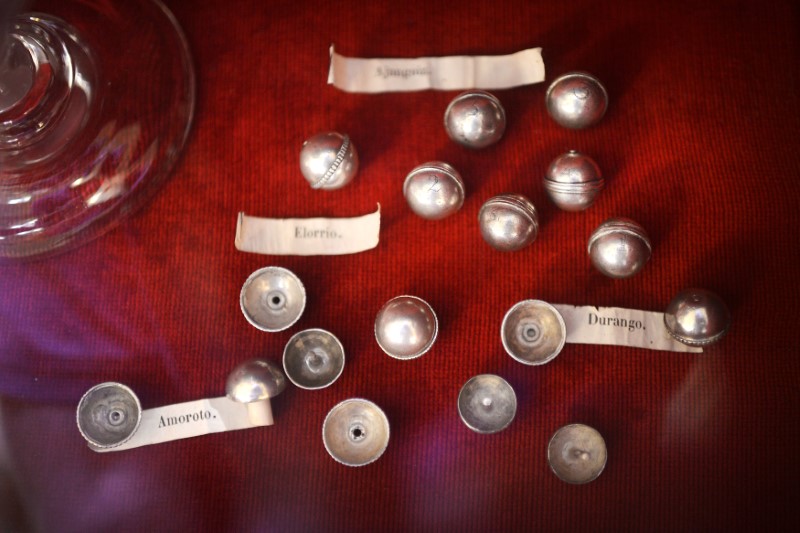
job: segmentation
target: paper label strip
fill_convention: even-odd
[[[702,348],[692,347],[682,344],[670,336],[663,323],[663,313],[611,307],[577,306],[562,304],[554,304],[555,308],[560,312],[565,321],[567,334],[566,343],[612,345],[625,346],[677,352],[702,352]]]
[[[246,405],[223,397],[204,399],[143,410],[140,426],[131,438],[120,446],[109,448],[98,448],[90,444],[91,449],[99,453],[121,451],[139,447],[214,433],[258,427],[262,425],[251,422]]]
[[[350,58],[337,54],[331,45],[328,83],[346,92],[357,93],[405,92],[423,90],[504,89],[542,82],[545,78],[545,70],[540,48],[532,48],[508,55],[488,56],[469,56],[425,57],[404,59],[394,58]]]
[[[375,213],[353,218],[298,218],[276,219],[253,217],[240,212],[237,225],[235,245],[238,250],[248,252],[275,255],[338,255],[362,252],[376,247],[379,241],[380,219],[380,205]]]

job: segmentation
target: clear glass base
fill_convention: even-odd
[[[0,261],[34,257],[74,247],[98,236],[149,199],[170,172],[187,139],[195,104],[195,75],[185,37],[170,12],[158,0],[127,0],[113,3],[88,0],[63,0],[35,3],[36,12],[19,15],[11,21],[0,55]]]

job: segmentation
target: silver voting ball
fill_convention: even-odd
[[[314,189],[338,189],[349,183],[358,172],[359,160],[355,147],[348,135],[343,135],[336,132],[319,133],[305,141],[300,152],[300,168],[304,177]]]
[[[91,446],[101,449],[113,448],[126,442],[132,437],[139,427],[142,415],[142,409],[139,399],[130,388],[122,384],[113,382],[106,382],[93,387],[86,392],[79,402],[77,409],[77,425],[81,434]]]
[[[454,141],[468,148],[483,148],[496,143],[502,138],[506,127],[506,117],[504,108],[498,99],[493,95],[484,91],[468,91],[459,95],[448,105],[444,117],[444,126],[450,138]]]
[[[570,72],[559,77],[552,82],[546,93],[546,104],[548,112],[557,123],[566,128],[581,129],[594,125],[602,119],[608,107],[608,95],[606,89],[598,79],[590,74],[583,72]]]
[[[310,390],[321,389],[330,385],[339,378],[342,373],[345,362],[345,351],[340,341],[331,333],[322,329],[308,329],[295,334],[286,345],[283,355],[283,365],[286,375],[292,383],[301,388]]]
[[[544,187],[551,200],[560,208],[567,211],[583,211],[592,205],[605,184],[598,165],[590,157],[573,150],[557,157],[549,166],[544,182]]]
[[[548,462],[553,472],[563,481],[573,484],[583,484],[593,481],[602,473],[607,461],[607,448],[604,440],[598,431],[591,427],[583,424],[569,424],[556,431],[549,443],[547,452]]]
[[[548,303],[540,300],[524,300],[514,305],[505,315],[501,325],[501,340],[505,350],[514,359],[524,364],[533,365],[540,365],[548,363],[560,353],[566,341],[566,326],[562,316],[555,307]]]
[[[390,356],[399,359],[412,359],[421,356],[430,350],[436,339],[438,332],[438,322],[436,314],[427,302],[415,296],[402,295],[394,298],[385,303],[378,313],[375,323],[375,337],[381,349]]]
[[[229,399],[237,402],[246,404],[271,399],[283,392],[286,386],[286,380],[280,369],[269,361],[261,359],[252,359],[236,366],[229,374],[226,381],[226,394]]]
[[[475,432],[485,434],[495,433],[503,430],[513,421],[517,408],[517,400],[515,392],[509,383],[499,376],[490,374],[481,374],[473,377],[465,383],[458,396],[458,412],[465,425]]]
[[[462,207],[465,196],[464,185],[460,175],[453,167],[446,163],[437,161],[432,161],[416,167],[406,176],[403,187],[403,193],[411,209],[419,216],[426,219],[442,219],[456,212]]]
[[[643,227],[632,220],[625,218],[614,218],[604,222],[593,232],[588,243],[588,253],[592,263],[600,272],[609,277],[619,279],[631,277],[642,269],[651,256],[651,245],[648,237]]]
[[[664,315],[664,323],[670,335],[680,342],[692,346],[706,346],[718,341],[728,332],[731,322],[730,311],[722,299],[714,293],[704,289],[693,288],[684,290],[677,294],[669,304]]]
[[[290,327],[299,319],[305,309],[306,301],[306,293],[303,284],[295,274],[287,269],[281,267],[269,266],[258,270],[251,274],[245,282],[240,293],[240,306],[243,313],[248,322],[262,331],[273,332],[281,331]]]
[[[494,248],[501,251],[514,251],[522,249],[532,243],[537,238],[539,225],[537,212],[533,204],[524,196],[516,194],[505,194],[491,198],[484,203],[479,212],[478,219],[481,233],[485,241]]]
[[[388,420],[383,411],[373,402],[359,398],[353,398],[341,402],[331,409],[323,423],[322,434],[324,446],[333,459],[347,466],[363,466],[377,460],[384,452],[388,445],[390,434],[390,428]]]

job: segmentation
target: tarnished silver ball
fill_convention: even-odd
[[[300,152],[300,170],[313,189],[338,189],[348,184],[357,174],[359,166],[359,159],[355,148],[349,136],[335,132],[319,133],[305,141]]]
[[[567,211],[579,211],[584,210],[591,206],[602,189],[605,183],[598,166],[591,158],[574,150],[572,150],[553,159],[544,178],[544,187],[551,200],[560,208]]]
[[[447,108],[444,117],[445,129],[452,140],[466,147],[477,149],[487,147],[499,141],[505,132],[506,124],[505,110],[499,100],[493,95],[487,92],[474,90],[462,93],[451,102]]]
[[[458,412],[465,425],[475,432],[485,434],[496,433],[506,428],[514,419],[517,408],[517,400],[515,392],[509,383],[499,376],[491,374],[481,374],[473,377],[465,383],[458,396]]]
[[[704,289],[693,288],[684,290],[677,294],[669,304],[664,315],[664,323],[670,335],[680,342],[692,346],[706,346],[718,341],[728,332],[731,322],[730,311],[722,299],[716,294]]]
[[[77,423],[80,433],[92,447],[99,449],[113,448],[127,442],[139,428],[142,416],[142,408],[139,400],[135,393],[128,387],[120,383],[112,382],[106,382],[94,386],[85,393],[79,402],[77,409]]]
[[[596,124],[603,118],[608,106],[608,94],[602,83],[593,75],[583,72],[570,72],[559,77],[552,82],[546,93],[546,104],[548,112],[557,123],[564,127],[574,129],[582,129]]]
[[[388,419],[383,411],[374,403],[368,400],[360,398],[351,398],[341,402],[331,409],[325,419],[322,429],[322,435],[324,446],[333,459],[342,464],[354,467],[366,465],[378,459],[384,452],[388,446],[390,435],[390,427]]]
[[[460,175],[451,165],[438,161],[432,161],[419,166],[413,169],[406,178],[403,187],[404,195],[411,209],[422,218],[431,219],[442,219],[456,212],[462,207],[465,196],[464,185]]]
[[[478,218],[481,233],[485,241],[494,248],[501,251],[514,251],[522,249],[532,243],[538,235],[539,224],[537,211],[532,203],[522,195],[514,194],[503,194],[491,198],[485,202],[479,211]]]
[[[651,245],[648,237],[643,227],[632,220],[625,218],[614,218],[604,222],[593,232],[588,243],[588,253],[592,263],[600,272],[609,277],[618,279],[631,277],[642,269],[651,256]]]
[[[323,329],[314,328],[301,331],[294,335],[286,344],[283,355],[283,367],[288,379],[298,387],[309,390],[315,390],[324,388],[330,385],[341,376],[345,363],[345,352],[341,343],[335,335]]]
[[[501,325],[501,341],[507,353],[518,362],[529,365],[541,365],[552,361],[562,350],[566,341],[566,327],[563,317],[555,307],[545,301],[532,299],[518,302],[505,315]]]
[[[596,429],[584,424],[569,424],[557,430],[551,438],[547,449],[548,462],[555,475],[565,482],[575,484],[584,484],[595,480],[604,470],[607,460],[607,451],[606,444],[602,436]]]
[[[396,297],[386,302],[377,315],[374,329],[377,342],[383,351],[392,357],[399,359],[412,359],[421,356],[429,350],[434,343],[438,333],[438,321],[435,313],[429,304],[420,298],[405,295]]]

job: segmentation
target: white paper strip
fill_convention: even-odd
[[[240,212],[237,225],[235,245],[239,251],[276,255],[336,255],[356,253],[375,248],[379,241],[380,219],[380,204],[377,211],[368,215],[350,218],[299,218],[275,219],[252,217]]]
[[[138,430],[128,441],[119,446],[111,448],[99,448],[89,445],[92,450],[102,453],[120,451],[155,444],[213,433],[258,427],[264,425],[252,422],[246,405],[223,397],[192,401],[144,410]]]
[[[467,56],[427,57],[403,59],[395,58],[350,58],[337,54],[331,45],[328,83],[346,92],[361,93],[403,92],[424,90],[503,89],[542,82],[545,78],[545,70],[540,48],[532,48],[508,55],[496,56]]]
[[[612,307],[577,306],[562,304],[554,304],[555,308],[561,313],[565,321],[567,334],[566,343],[617,345],[677,352],[702,352],[702,348],[691,347],[678,342],[669,335],[663,323],[663,313]]]

